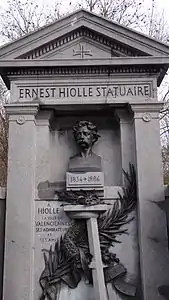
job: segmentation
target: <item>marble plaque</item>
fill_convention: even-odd
[[[57,238],[62,234],[64,234],[69,226],[70,226],[71,222],[66,215],[63,210],[63,207],[60,207],[60,204],[55,201],[36,201],[35,210],[35,234],[37,239],[39,240],[40,244],[47,244],[56,242]]]
[[[37,200],[34,207],[34,219],[33,223],[34,227],[34,299],[40,299],[41,292],[42,292],[41,288],[39,284],[39,279],[42,272],[45,266],[44,257],[44,253],[48,253],[51,246],[53,252],[55,243],[60,236],[65,234],[71,223],[71,220],[67,216],[63,209],[62,203],[57,201],[53,201]]]
[[[77,173],[73,173],[67,172],[66,175],[66,189],[69,190],[77,190],[82,189],[86,190],[95,189],[102,190],[104,186],[104,173],[102,172],[91,172]]]

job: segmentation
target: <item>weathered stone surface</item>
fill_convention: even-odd
[[[10,113],[9,122],[9,139],[8,162],[8,188],[6,202],[6,218],[5,241],[4,284],[3,295],[4,299],[15,299],[22,298],[26,300],[32,298],[32,281],[33,251],[33,230],[32,215],[33,205],[32,207],[35,189],[35,175],[36,141],[35,137],[36,135],[35,116],[37,113],[38,105],[29,105],[26,107],[8,107],[8,113]],[[17,120],[24,115],[25,123],[21,124]]]
[[[0,298],[2,298],[3,284],[3,276],[4,258],[4,250],[5,232],[5,225],[6,203],[6,188],[2,187],[2,189],[0,186],[0,242],[1,240],[0,245]]]
[[[55,201],[35,200],[34,213],[33,223],[34,233],[34,263],[32,267],[34,271],[34,299],[39,299],[41,295],[42,291],[39,283],[39,279],[41,274],[45,267],[44,254],[45,252],[47,255],[51,246],[54,252],[54,246],[57,241],[66,231],[70,225],[71,221],[64,212],[63,205],[62,207],[60,202]]]
[[[7,105],[9,116],[9,147],[5,245],[4,287],[3,300],[39,300],[41,293],[39,278],[44,267],[43,252],[53,247],[56,240],[64,233],[70,222],[63,210],[62,203],[57,201],[57,192],[66,188],[66,178],[70,157],[76,155],[78,150],[72,135],[72,128],[76,121],[87,120],[97,125],[101,137],[93,147],[93,151],[97,157],[96,162],[102,160],[102,171],[104,175],[104,196],[109,204],[118,199],[125,181],[121,169],[127,170],[129,163],[133,163],[136,169],[138,185],[138,203],[137,212],[133,212],[129,217],[134,217],[133,221],[126,225],[129,235],[119,235],[120,244],[113,242],[113,250],[127,269],[125,280],[142,287],[142,297],[139,289],[136,299],[153,300],[162,300],[167,289],[169,277],[169,258],[167,242],[165,214],[162,205],[164,199],[160,156],[157,89],[169,65],[169,47],[156,41],[86,11],[80,10],[44,28],[0,49],[0,69],[3,69],[3,77],[8,86],[11,85],[11,104]],[[94,300],[93,288],[82,280],[76,289],[72,290],[62,283],[59,300]],[[116,299],[126,299],[108,286],[109,294]]]
[[[144,107],[135,105],[133,109],[135,113],[134,117],[136,153],[138,188],[138,228],[139,246],[141,277],[143,292],[143,296],[145,300],[152,299],[164,299],[159,293],[158,287],[168,284],[169,272],[169,256],[168,252],[167,229],[166,216],[164,210],[161,209],[158,204],[164,201],[164,190],[162,172],[162,166],[160,156],[160,142],[159,127],[158,112],[160,108],[160,104],[149,106],[149,110]],[[145,110],[149,112],[151,116],[151,122],[145,122],[142,118]]]

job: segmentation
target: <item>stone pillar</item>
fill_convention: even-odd
[[[8,164],[7,196],[6,203],[6,220],[5,243],[4,279],[3,300],[11,299],[16,300],[21,299],[28,300],[32,299],[32,280],[33,252],[34,250],[32,246],[33,236],[33,223],[32,219],[33,203],[35,195],[35,173],[36,151],[36,130],[35,117],[38,111],[38,104],[11,104],[6,106],[6,109],[9,116],[9,141]]]
[[[139,243],[140,263],[143,299],[148,300],[152,299],[157,300],[164,299],[160,293],[161,290],[164,285],[169,285],[169,254],[167,246],[167,229],[166,216],[162,206],[164,199],[164,192],[162,168],[161,158],[160,141],[159,114],[161,104],[157,102],[153,103],[132,104],[131,107],[134,113],[135,142],[137,171],[138,193],[138,227]]]
[[[48,180],[49,182],[50,176],[50,127],[50,123],[53,116],[53,111],[51,110],[46,110],[44,111],[40,111],[36,119],[37,130],[36,131],[36,145],[37,143],[36,152],[36,178],[35,182],[36,188],[36,198],[43,198],[48,199],[52,197],[53,199],[54,195],[51,195],[51,190],[46,187]],[[43,188],[43,184],[40,184],[46,182],[46,185],[44,183],[44,190]]]
[[[125,109],[117,109],[116,112],[116,114],[119,120],[120,126],[121,145],[121,152],[122,168],[126,171],[128,170],[129,164],[130,163],[134,163],[134,158],[133,139],[133,119],[130,113]]]
[[[115,244],[114,251],[120,259],[121,262],[123,263],[127,270],[127,273],[125,277],[126,281],[127,281],[134,285],[138,288],[140,284],[139,279],[139,268],[138,245],[137,222],[137,216],[136,209],[130,213],[129,217],[133,218],[132,222],[124,226],[128,231],[128,235],[123,235],[119,238],[122,244]],[[134,127],[133,116],[131,112],[126,108],[122,108],[120,109],[116,109],[116,115],[120,124],[121,151],[121,161],[122,169],[129,172],[129,163],[134,164],[135,167],[135,149],[133,141],[134,137]],[[115,294],[114,299],[122,299],[125,298],[118,294],[114,291]],[[124,175],[122,171],[122,184],[124,187],[126,183]],[[107,287],[111,290],[113,290],[112,286]]]
[[[106,300],[107,298],[106,288],[104,278],[103,265],[101,255],[100,244],[99,237],[97,220],[98,214],[95,214],[94,216],[88,219],[87,220],[88,239],[89,243],[90,253],[92,256],[92,261],[90,265],[91,270],[92,268],[93,281],[95,300]]]
[[[103,270],[104,266],[102,260],[100,246],[97,219],[100,212],[103,212],[107,210],[107,205],[103,204],[100,205],[87,206],[83,205],[68,205],[64,207],[64,211],[73,219],[85,219],[87,224],[88,239],[89,245],[90,253],[92,256],[92,260],[89,266],[92,270],[93,283],[94,291],[94,299],[97,300],[107,300],[107,294],[104,277],[104,273]]]

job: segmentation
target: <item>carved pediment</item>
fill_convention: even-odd
[[[145,72],[153,72],[158,73],[158,83],[160,83],[165,74],[169,64],[169,46],[142,34],[113,22],[107,19],[82,9],[60,19],[55,22],[21,38],[0,48],[0,62],[1,74],[9,87],[9,81],[8,76],[18,75],[28,73],[50,72],[57,74],[71,72],[70,68],[79,72],[99,73],[124,72],[136,73]]]
[[[138,57],[149,56],[158,57],[162,56],[165,57],[169,55],[169,46],[123,26],[117,24],[109,20],[91,13],[82,9],[64,17],[49,25],[18,40],[8,44],[0,48],[0,61],[4,60],[33,59],[73,59],[108,59],[112,57]]]
[[[75,31],[70,32],[70,33],[50,42],[28,52],[16,58],[23,59],[83,59],[87,59],[92,58],[96,59],[103,58],[119,57],[136,56],[146,56],[146,53],[143,52],[123,44],[118,41],[114,40],[92,31],[82,27]]]

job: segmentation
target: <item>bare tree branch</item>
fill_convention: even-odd
[[[0,26],[0,34],[9,40],[13,40],[21,37],[26,34],[36,30],[42,26],[48,24],[53,21],[60,17],[60,9],[61,5],[59,1],[55,0],[54,8],[49,9],[48,7],[43,7],[38,0],[31,1],[27,0],[7,0],[7,9],[4,9],[0,14],[1,21]]]

